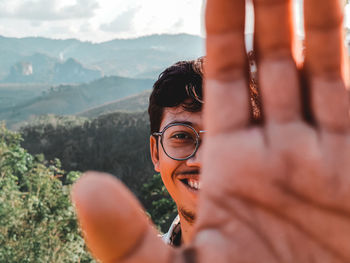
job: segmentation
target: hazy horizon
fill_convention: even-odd
[[[95,42],[88,40],[82,40],[74,37],[60,38],[41,36],[33,36],[35,35],[21,36],[18,37],[14,36],[8,36],[0,33],[0,37],[9,38],[19,39],[38,38],[48,39],[55,40],[77,40],[81,42],[85,42],[94,43],[98,44],[115,40],[129,40],[148,37],[166,35],[172,36],[181,35],[189,35],[203,38],[205,37],[198,34],[192,34],[184,32],[180,32],[178,33],[155,33],[144,35],[137,36],[123,37],[118,37],[100,42]]]
[[[65,0],[13,0],[12,2],[0,1],[0,35],[6,37],[13,38],[40,37],[52,39],[76,39],[83,42],[100,43],[118,39],[133,39],[147,36],[165,34],[187,34],[205,37],[204,18],[205,0],[180,0],[176,1],[166,0],[131,0],[127,1],[119,0],[77,0],[73,1]],[[294,8],[296,31],[298,35],[303,36],[302,0],[294,0]],[[254,15],[251,0],[247,0],[246,33],[253,33]],[[345,8],[345,15],[344,26],[350,28],[350,3]]]

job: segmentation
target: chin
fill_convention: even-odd
[[[182,208],[181,209],[180,207],[179,212],[182,216],[188,223],[192,224],[194,223],[196,218],[196,214],[195,212],[188,209]]]

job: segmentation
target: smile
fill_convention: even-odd
[[[181,179],[180,181],[186,185],[188,187],[194,190],[200,190],[201,186],[201,182],[200,184],[199,180],[194,180],[196,179],[187,178],[189,179]]]

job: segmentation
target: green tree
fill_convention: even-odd
[[[162,181],[160,174],[156,174],[151,178],[149,179],[147,183],[143,184],[142,191],[145,200],[145,204],[147,212],[150,216],[155,224],[161,232],[167,231],[170,225],[175,217],[177,213],[176,205],[170,196],[165,187]]]
[[[49,163],[45,161],[42,155],[33,156],[20,146],[21,138],[19,134],[10,132],[2,125],[0,129],[0,262],[12,263],[17,262],[95,262],[86,249],[77,221],[75,213],[69,198],[71,185],[79,176],[79,172],[71,172],[67,174],[61,169],[59,159]]]

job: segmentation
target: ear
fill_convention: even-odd
[[[157,137],[151,135],[150,138],[150,149],[151,157],[154,167],[154,168],[156,172],[160,172],[159,161],[159,154],[158,150]]]

